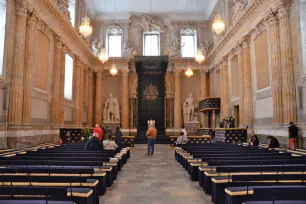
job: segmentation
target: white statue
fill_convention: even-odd
[[[130,46],[129,40],[127,36],[126,36],[124,40],[124,47],[122,52],[124,55],[124,56],[128,57],[132,56],[132,55],[134,48]]]
[[[102,46],[102,45],[99,41],[98,39],[94,39],[91,44],[91,49],[94,55],[97,55]]]
[[[117,99],[113,97],[112,93],[110,93],[110,96],[105,103],[105,106],[103,112],[103,116],[104,122],[120,122],[120,121],[119,103]]]
[[[194,99],[192,95],[193,94],[189,94],[189,95],[186,99],[183,105],[184,121],[185,122],[189,122],[196,121],[196,116],[197,114],[195,112],[196,107],[197,109],[197,104],[196,104]]]
[[[233,18],[232,16],[233,21],[236,21],[242,12],[246,7],[248,4],[248,0],[233,0],[234,5],[233,8]]]

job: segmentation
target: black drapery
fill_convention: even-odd
[[[156,121],[156,127],[160,133],[165,131],[164,103],[165,91],[165,73],[167,68],[168,62],[168,56],[160,56],[156,57],[150,56],[135,57],[135,64],[136,70],[138,74],[138,131],[141,132],[147,129],[148,126],[147,121],[151,119]]]

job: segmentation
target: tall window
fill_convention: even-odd
[[[75,27],[75,23],[76,9],[76,0],[69,0],[69,4],[68,8],[70,15],[70,21],[73,27]]]
[[[72,100],[72,96],[73,78],[73,64],[74,66],[73,60],[70,55],[66,54],[65,57],[65,76],[64,93],[64,97],[67,99]]]
[[[122,55],[122,29],[121,29],[117,26],[107,30],[106,35],[107,37],[106,42],[107,52],[109,57],[121,57]]]
[[[6,0],[0,0],[0,75],[2,75],[3,71],[3,65],[4,51],[5,35],[6,17]]]
[[[146,56],[159,56],[160,54],[160,34],[157,32],[145,32],[143,35],[143,55]]]
[[[196,30],[192,29],[184,29],[182,30],[181,31],[181,51],[182,57],[195,57],[197,50],[197,37]]]

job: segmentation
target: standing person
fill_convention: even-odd
[[[115,134],[115,141],[118,146],[120,146],[122,143],[122,132],[121,132],[119,127],[117,127]]]
[[[85,148],[87,150],[91,150],[96,151],[103,150],[103,146],[99,138],[99,135],[97,133],[93,133],[93,136],[91,137],[90,138],[86,143]]]
[[[224,128],[225,123],[224,125],[224,119],[220,124],[220,128]]]
[[[273,136],[269,136],[266,138],[270,140],[268,148],[279,148],[280,145],[278,140],[274,137]]]
[[[103,142],[104,151],[105,150],[117,150],[115,149],[119,146],[115,143],[116,142],[112,140],[112,134],[108,133],[107,135],[106,133],[106,138]]]
[[[188,141],[187,132],[184,125],[183,124],[181,131],[182,133],[183,131],[183,136],[185,141],[187,142]]]
[[[148,149],[147,156],[153,155],[154,153],[154,147],[156,139],[157,131],[155,127],[153,126],[155,125],[150,125],[149,129],[147,130],[146,135],[148,139]],[[150,150],[151,148],[151,152]]]
[[[232,115],[229,120],[229,128],[235,128],[235,120]]]
[[[290,126],[288,127],[289,141],[289,149],[294,150],[296,149],[296,142],[298,134],[298,126],[297,128],[293,122],[290,122],[289,124]]]
[[[256,148],[259,144],[259,140],[257,136],[255,134],[253,130],[250,135],[251,135],[251,146],[256,146]]]
[[[102,141],[103,137],[103,132],[99,125],[97,124],[96,124],[94,129],[93,132],[93,133],[97,133],[98,135],[99,140]]]

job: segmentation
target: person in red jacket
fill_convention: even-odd
[[[101,128],[100,128],[98,124],[96,124],[94,129],[93,132],[93,133],[97,133],[98,135],[99,140],[102,141],[103,137],[103,132]]]

